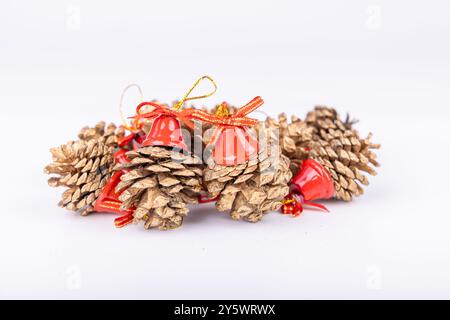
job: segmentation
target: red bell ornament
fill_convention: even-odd
[[[241,164],[256,156],[258,151],[258,142],[257,135],[250,129],[258,123],[257,119],[248,118],[247,115],[258,108],[264,103],[261,97],[257,96],[248,103],[231,114],[226,103],[220,105],[215,114],[211,114],[202,110],[195,110],[190,115],[192,119],[202,121],[217,126],[213,134],[211,139],[208,139],[208,147],[212,147],[213,151],[213,158],[216,164],[227,166],[231,166]]]
[[[154,146],[159,146],[176,147],[181,149],[188,150],[185,140],[182,134],[180,123],[178,119],[171,115],[160,115],[154,120],[153,124],[149,133],[143,142],[141,147]]]
[[[258,141],[246,128],[240,127],[233,127],[229,128],[225,128],[221,130],[214,146],[213,155],[216,164],[224,166],[231,166],[243,163],[249,160],[252,156],[256,156],[258,151]]]
[[[303,161],[299,172],[291,181],[294,190],[299,192],[303,197],[305,201],[310,201],[320,199],[328,199],[332,197],[335,192],[332,178],[326,169],[318,162],[312,159],[308,159]]]
[[[294,205],[291,203],[287,203],[282,205],[281,210],[283,214],[288,214],[293,215],[294,211]]]

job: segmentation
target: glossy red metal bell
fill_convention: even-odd
[[[327,170],[319,163],[311,158],[303,161],[299,172],[291,181],[294,190],[299,192],[303,197],[305,201],[309,201],[319,199],[327,199],[332,197],[335,192],[333,182],[331,177]]]
[[[213,156],[216,164],[227,166],[237,165],[248,161],[252,156],[256,156],[258,149],[258,142],[256,138],[243,127],[234,127],[232,128],[226,128],[222,129],[214,147]]]
[[[172,116],[162,115],[154,120],[152,127],[149,133],[143,142],[141,147],[152,146],[160,146],[175,147],[186,150],[188,149],[183,137],[179,120]]]

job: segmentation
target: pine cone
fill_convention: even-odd
[[[101,121],[101,122],[97,123],[95,127],[85,127],[81,129],[78,135],[79,139],[87,141],[94,139],[103,138],[104,143],[107,145],[115,145],[118,137],[122,137],[124,134],[124,129],[122,128],[117,129],[115,125],[111,123],[105,129],[105,122]]]
[[[125,189],[119,198],[123,203],[122,210],[135,207],[134,216],[135,221],[143,220],[145,229],[156,228],[163,230],[172,229],[181,226],[183,219],[188,213],[188,204],[194,204],[198,202],[197,198],[202,189],[201,181],[202,171],[200,160],[180,153],[174,152],[169,148],[161,147],[145,147],[135,151],[131,151],[126,154],[132,162],[116,166],[114,170],[130,170],[122,178],[116,189],[117,193]]]
[[[291,122],[289,122],[285,113],[279,114],[278,121],[271,118],[267,118],[266,123],[266,127],[277,129],[279,133],[280,146],[283,154],[289,158],[291,162],[291,168],[294,172],[303,159],[309,158],[309,150],[314,146],[313,137],[313,133],[314,129],[296,116],[291,116]]]
[[[105,129],[105,124],[101,121],[96,127],[92,128],[85,127],[81,130],[79,136],[81,140],[69,142],[66,144],[50,150],[53,156],[53,163],[45,167],[45,173],[57,175],[50,178],[48,182],[51,187],[57,187],[62,186],[68,188],[63,194],[59,205],[71,211],[78,212],[85,216],[92,211],[96,200],[109,179],[114,163],[113,153],[117,144],[116,140],[124,134],[120,129],[116,131],[116,127],[112,124]]]
[[[216,203],[216,208],[220,211],[226,211],[230,210],[231,217],[236,220],[244,220],[252,222],[257,222],[261,220],[264,214],[270,211],[278,210],[284,197],[288,194],[289,190],[288,184],[292,176],[289,166],[289,160],[286,156],[282,155],[278,147],[278,141],[274,135],[274,131],[261,124],[256,128],[264,133],[267,141],[260,141],[260,151],[256,158],[250,160],[242,164],[234,166],[223,166],[214,164],[211,157],[207,168],[205,168],[203,176],[205,186],[208,192],[209,198],[219,197]]]
[[[347,201],[351,201],[353,197],[363,194],[363,189],[361,185],[369,185],[368,179],[362,172],[366,172],[372,175],[376,175],[376,171],[371,166],[379,167],[379,163],[376,160],[376,155],[371,149],[378,149],[381,145],[370,142],[371,134],[365,139],[361,138],[358,132],[352,128],[354,122],[350,121],[348,115],[345,121],[341,120],[335,109],[319,106],[313,111],[308,113],[305,122],[313,128],[313,138],[315,142],[315,146],[311,149],[310,157],[316,160],[328,169],[333,179],[336,193],[335,198]]]

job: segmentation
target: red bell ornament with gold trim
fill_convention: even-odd
[[[313,202],[315,200],[332,198],[335,193],[333,181],[328,171],[318,162],[312,159],[307,159],[302,162],[299,173],[291,179],[291,191],[284,201],[284,203],[281,209],[282,213],[297,216],[303,212],[303,207],[306,206],[314,207],[328,212],[328,209],[323,205],[319,203]]]
[[[155,119],[152,125],[151,129],[149,133],[142,144],[142,147],[153,146],[164,146],[183,149],[186,150],[188,149],[183,136],[179,120],[173,116],[169,115],[161,115]]]
[[[220,132],[213,149],[213,157],[216,164],[227,166],[232,166],[244,163],[257,154],[258,150],[258,141],[246,128],[240,127],[235,127],[231,128],[225,128]]]
[[[291,181],[293,189],[298,192],[303,196],[305,201],[310,201],[320,199],[328,199],[332,197],[335,191],[332,178],[326,169],[318,162],[312,159],[308,159],[303,161],[298,174]]]
[[[148,134],[142,143],[142,147],[155,146],[163,146],[188,150],[185,137],[183,135],[182,129],[180,123],[180,119],[188,127],[192,129],[193,125],[190,116],[191,110],[189,109],[179,111],[175,109],[169,109],[168,107],[152,102],[143,102],[136,108],[136,114],[143,119],[149,119],[153,120],[152,126]],[[146,106],[150,106],[154,107],[153,111],[141,114],[140,110]]]
[[[190,115],[192,119],[203,121],[216,126],[215,130],[208,142],[208,148],[212,148],[212,152],[213,158],[216,164],[226,166],[232,166],[244,163],[258,154],[258,140],[255,131],[251,128],[259,122],[255,119],[247,117],[247,115],[261,106],[265,102],[258,96],[232,114],[229,113],[226,103],[223,103],[215,114],[211,114],[202,110],[195,110]]]

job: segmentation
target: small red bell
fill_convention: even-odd
[[[287,204],[283,204],[281,208],[281,212],[284,214],[288,214],[292,215],[294,211],[294,205],[291,203],[285,203]]]
[[[181,149],[188,150],[188,149],[181,131],[180,121],[173,116],[165,115],[161,115],[154,120],[153,124],[149,133],[143,142],[141,147],[152,146],[159,146],[176,147]]]
[[[296,217],[300,215],[303,211],[302,199],[298,197],[292,193],[289,193],[282,202],[283,204],[281,208],[281,212],[284,214],[288,214]]]
[[[299,192],[303,197],[305,201],[309,201],[319,199],[327,199],[332,197],[335,191],[332,179],[327,170],[318,162],[312,159],[308,159],[303,161],[299,172],[291,181],[294,190]]]

